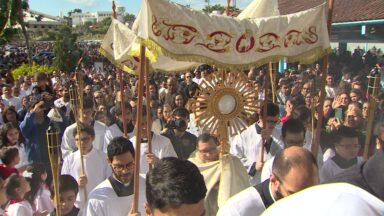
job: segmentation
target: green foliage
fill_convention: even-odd
[[[37,22],[40,22],[43,18],[43,16],[41,15],[37,15],[35,18]]]
[[[77,47],[76,43],[77,35],[72,33],[71,28],[67,26],[62,26],[59,30],[56,36],[56,40],[54,46],[54,53],[55,57],[53,61],[53,65],[59,69],[66,72],[70,72],[74,70],[76,66],[78,60],[81,56],[82,55],[82,51]]]
[[[128,13],[124,16],[124,23],[127,23],[132,24],[135,20],[136,19],[135,15]]]
[[[0,3],[0,34],[1,34],[7,23],[8,19],[10,5],[9,4],[9,0],[1,0]]]
[[[78,8],[77,8],[75,9],[74,9],[68,12],[68,16],[70,17],[72,13],[82,13],[82,10]]]
[[[40,65],[33,63],[32,67],[28,67],[30,66],[27,64],[23,64],[17,68],[12,71],[12,75],[15,80],[18,80],[19,76],[26,74],[29,75],[33,75],[36,73],[45,73],[52,74],[54,70],[56,70],[58,69],[52,66],[42,65]]]
[[[204,8],[202,10],[207,13],[212,13],[210,12],[217,10],[215,11],[220,11],[222,13],[224,12],[226,8],[223,5],[217,4],[213,5],[208,6],[208,5]]]
[[[211,13],[213,11],[219,11],[220,13],[224,13],[226,10],[226,6],[220,5],[221,4],[216,4],[214,5],[208,6],[208,5],[204,8],[202,10],[207,13]],[[240,9],[236,7],[232,6],[230,6],[229,11],[231,12],[235,12],[239,13],[240,11]]]

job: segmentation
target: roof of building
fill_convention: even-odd
[[[333,23],[342,22],[362,21],[371,20],[375,20],[384,19],[384,0],[334,0]],[[283,15],[297,12],[311,8],[321,4],[326,0],[278,0],[280,13]]]

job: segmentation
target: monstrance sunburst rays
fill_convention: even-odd
[[[248,126],[246,119],[256,112],[257,92],[248,82],[247,77],[242,73],[233,73],[221,71],[211,75],[210,80],[204,80],[200,85],[200,89],[196,94],[194,111],[198,125],[204,130],[212,134],[215,133],[221,141],[227,142],[229,137],[237,134],[244,130]]]

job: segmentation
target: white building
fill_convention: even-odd
[[[66,20],[58,16],[54,16],[33,10],[29,10],[26,12],[24,12],[24,20],[29,31],[34,31],[51,29],[55,29],[60,26],[66,24]],[[38,17],[40,17],[40,21],[39,19]]]
[[[112,12],[108,11],[100,11],[98,12],[92,12],[80,13],[73,13],[71,14],[72,22],[72,26],[83,25],[87,22],[97,23],[102,21],[104,19],[112,16]],[[121,6],[118,6],[116,10],[117,15],[117,19],[121,21],[123,20],[123,17],[125,13],[125,7]]]

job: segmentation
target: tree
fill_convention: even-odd
[[[217,4],[213,5],[208,5],[204,8],[202,10],[207,13],[211,13],[213,11],[220,11],[218,12],[222,13],[224,12],[226,8],[223,5]]]
[[[56,40],[54,46],[54,53],[55,57],[53,61],[53,65],[59,69],[68,72],[74,71],[75,68],[78,60],[79,60],[82,54],[82,52],[79,48],[76,43],[77,35],[72,33],[71,28],[67,26],[62,26],[59,30],[56,35]]]
[[[9,13],[10,7],[9,0],[4,0],[6,1],[0,1],[0,35],[2,34],[5,27],[7,23],[9,17]]]
[[[15,26],[20,25],[26,43],[28,56],[28,60],[30,67],[32,64],[32,53],[30,49],[28,31],[27,33],[26,26],[24,20],[24,11],[26,11],[29,9],[28,0],[7,0],[5,1],[0,1],[2,2],[0,6],[4,6],[6,11],[8,14],[3,15],[7,23],[9,20],[9,26],[5,28],[4,28],[5,24],[0,23],[0,27],[4,29],[0,29],[2,33],[6,33],[8,38],[10,38],[12,32],[13,33],[17,31],[12,30]],[[2,39],[4,39],[4,34],[2,34]]]
[[[108,30],[110,26],[112,21],[111,17],[108,17],[104,19],[97,24],[98,26],[98,30],[100,34],[105,34]]]
[[[75,9],[74,9],[68,12],[68,16],[71,17],[71,14],[74,13],[82,13],[82,9],[77,8]]]
[[[43,17],[42,15],[37,15],[35,18],[37,22],[42,22],[40,21],[44,18]]]
[[[136,18],[134,14],[127,13],[124,17],[124,23],[129,23],[127,24],[132,25]]]
[[[214,4],[216,5],[208,6],[208,5],[204,8],[202,10],[207,13],[211,13],[213,11],[219,11],[221,14],[225,12],[226,11],[226,7],[222,5],[218,4]],[[231,13],[235,13],[233,12],[239,13],[240,11],[240,9],[236,7],[232,6],[230,6],[229,11]]]

